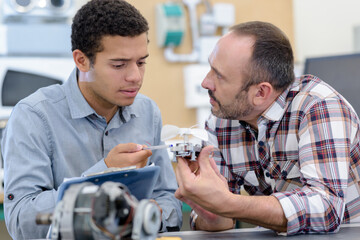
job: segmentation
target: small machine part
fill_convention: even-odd
[[[174,153],[174,157],[173,161],[176,161],[176,157],[189,157],[194,162],[202,149],[202,144],[196,144],[190,141],[189,137],[193,137],[198,139],[202,141],[208,141],[208,135],[205,129],[193,128],[180,128],[176,126],[172,125],[165,125],[162,129],[161,136],[161,140],[164,141],[171,139],[177,136],[183,137],[183,142],[177,143],[174,145],[169,146],[172,153]]]
[[[172,161],[176,161],[176,157],[190,157],[191,162],[192,161],[195,161],[197,156],[198,156],[202,148],[202,146],[198,144],[188,143],[190,142],[186,142],[182,143],[177,143],[176,146],[171,147],[170,150],[170,151],[174,153],[174,160]]]
[[[169,148],[174,146],[171,144],[169,145],[165,145],[151,146],[143,148],[143,150],[154,150],[168,148]]]
[[[129,191],[125,185],[115,182],[105,182],[99,186],[89,182],[83,182],[83,183],[71,185],[66,191],[61,201],[57,204],[53,214],[39,214],[37,217],[37,224],[51,224],[51,239],[59,240],[62,239],[88,239],[92,240],[111,239],[155,240],[160,226],[160,211],[156,204],[144,199],[139,202]]]

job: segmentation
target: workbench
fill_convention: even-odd
[[[346,224],[342,225],[338,233],[324,234],[302,234],[289,237],[278,235],[273,231],[263,228],[258,227],[252,228],[246,228],[234,229],[225,231],[217,232],[193,231],[172,232],[159,234],[159,240],[167,238],[164,237],[179,237],[183,240],[210,240],[214,239],[228,240],[239,239],[243,240],[274,239],[283,239],[288,238],[291,240],[356,240],[360,240],[360,223],[355,224]]]

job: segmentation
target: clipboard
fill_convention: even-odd
[[[99,173],[84,177],[80,177],[72,178],[68,180],[61,184],[58,193],[58,202],[62,199],[66,190],[73,184],[85,182],[91,182],[97,185],[101,185],[103,183],[107,181],[119,182],[127,186],[131,194],[137,198],[137,200],[147,199],[151,198],[151,195],[155,186],[157,180],[160,173],[160,166],[146,166],[148,167],[129,169],[124,169],[114,170],[109,172]]]

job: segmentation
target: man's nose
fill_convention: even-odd
[[[201,86],[205,89],[206,89],[214,91],[214,87],[213,80],[212,82],[210,76],[209,78],[209,73],[208,73],[203,80],[201,84]]]
[[[126,81],[130,81],[135,82],[141,81],[142,77],[142,71],[137,64],[132,64],[129,69],[127,73],[126,80]]]

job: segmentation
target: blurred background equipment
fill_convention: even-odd
[[[4,0],[3,7],[3,19],[5,23],[12,22],[29,22],[29,20],[42,22],[47,21],[53,21],[66,22],[74,13],[73,0]]]
[[[347,54],[326,56],[316,57],[310,57],[306,58],[304,68],[304,74],[310,74],[314,75],[318,77],[333,87],[337,91],[345,97],[347,101],[351,104],[359,116],[360,112],[360,108],[359,93],[360,86],[359,82],[360,78],[360,53],[356,53],[352,54]]]
[[[71,28],[70,22],[77,9],[73,0],[3,0],[1,8],[2,22],[0,30],[0,55],[71,55],[71,46],[70,42]]]
[[[66,191],[61,201],[57,204],[53,214],[39,214],[37,217],[37,224],[51,224],[51,239],[72,239],[76,240],[81,239],[97,240],[104,239],[117,239],[152,240],[156,238],[161,223],[160,210],[156,204],[145,199],[139,201],[132,195],[124,184],[109,181],[100,185],[96,185],[90,182],[86,182],[71,185]]]
[[[162,4],[157,4],[156,7],[157,44],[159,47],[168,46],[179,46],[182,42],[184,34],[186,29],[185,24],[186,24],[185,19],[185,10],[182,4],[174,2],[170,2]]]
[[[217,36],[218,28],[222,29],[220,35],[226,33],[229,27],[235,23],[235,9],[232,4],[218,3],[211,5],[208,0],[183,0],[181,1],[171,1],[164,3],[157,4],[156,9],[157,41],[159,47],[164,47],[164,55],[167,61],[172,62],[194,62],[207,63],[208,56],[220,36]],[[185,4],[188,14],[192,40],[192,52],[187,54],[179,54],[174,52],[174,49],[181,44],[186,31],[185,16],[185,10],[184,6]],[[204,4],[206,8],[206,12],[197,19],[197,6],[200,4]]]

